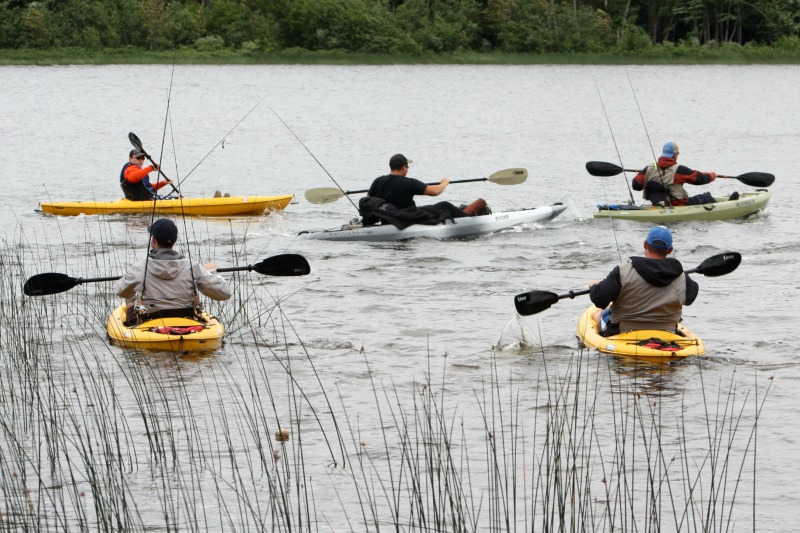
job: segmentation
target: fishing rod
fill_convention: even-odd
[[[265,93],[251,109],[228,131],[188,173],[179,183],[179,185],[189,178],[194,171],[203,163],[206,158],[210,156],[217,147],[221,145],[224,147],[224,141],[263,101],[267,97],[268,93]]]
[[[294,132],[289,126],[278,114],[274,109],[270,107],[270,109],[275,115],[284,125],[300,143],[317,163],[334,183],[339,190],[345,195],[356,210],[360,212],[354,201],[347,194],[344,190],[316,157],[305,144]]]
[[[598,95],[601,105],[612,139],[618,158],[620,162],[620,166],[623,166],[622,158],[614,135],[613,131],[601,94],[599,87],[597,83],[596,78],[593,78]],[[635,203],[630,184],[625,178],[625,180],[629,193],[630,201],[630,205],[634,205]]]

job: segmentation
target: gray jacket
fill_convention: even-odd
[[[132,267],[116,284],[116,294],[126,299],[128,303],[140,303],[149,309],[169,309],[190,308],[194,306],[195,292],[192,282],[193,280],[199,292],[215,300],[221,301],[231,297],[232,291],[226,280],[217,274],[209,271],[198,262],[191,262],[180,254],[171,249],[162,248],[157,250],[151,250],[149,260]],[[138,294],[141,301],[135,302]],[[144,284],[145,268],[147,277]]]

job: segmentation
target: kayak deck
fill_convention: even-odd
[[[191,216],[258,216],[266,211],[283,210],[292,200],[294,195],[282,195],[280,196],[238,196],[199,198],[165,199],[154,201],[133,201],[122,198],[114,201],[41,202],[39,207],[44,214],[69,216],[117,214],[135,214],[155,212],[161,214],[171,214]]]
[[[107,325],[107,334],[112,345],[130,349],[137,349],[155,351],[190,352],[211,351],[217,349],[221,345],[224,334],[224,328],[217,318],[211,316],[203,311],[201,321],[188,318],[172,317],[149,320],[133,327],[125,326],[126,310],[126,305],[121,305],[114,310],[110,316]]]
[[[649,206],[640,206],[621,204],[600,204],[593,218],[613,218],[655,223],[663,223],[685,221],[719,221],[750,216],[765,208],[771,197],[771,193],[765,189],[741,194],[738,200],[730,200],[726,197],[716,197],[717,203],[688,206],[669,206],[665,207]]]
[[[705,355],[705,350],[703,341],[693,333],[682,325],[678,325],[679,334],[661,330],[638,330],[607,337],[600,335],[593,317],[596,307],[592,304],[581,316],[578,321],[577,330],[578,337],[584,345],[590,348],[594,348],[603,353],[624,356],[646,361],[662,363],[674,361],[693,355]]]
[[[395,241],[423,237],[439,239],[453,239],[473,237],[498,231],[521,224],[548,221],[556,217],[567,208],[558,202],[552,205],[490,214],[478,216],[449,219],[443,223],[432,225],[415,224],[401,230],[390,224],[367,226],[356,224],[345,225],[334,229],[300,232],[301,236],[308,239],[339,241]]]

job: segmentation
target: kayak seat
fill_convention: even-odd
[[[161,318],[186,318],[199,321],[203,320],[192,306],[188,308],[184,308],[162,309],[150,311],[132,316],[132,311],[128,312],[124,325],[128,327],[151,320]]]

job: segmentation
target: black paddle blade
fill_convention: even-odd
[[[55,294],[67,291],[79,284],[81,280],[59,273],[45,273],[35,275],[28,279],[23,286],[23,291],[26,296],[38,296]]]
[[[741,254],[737,252],[726,252],[726,253],[715,255],[705,260],[696,268],[686,272],[688,273],[697,272],[709,277],[715,277],[725,275],[734,271],[738,267],[741,262]]]
[[[559,300],[559,296],[555,293],[546,291],[537,291],[533,290],[525,293],[521,293],[515,296],[514,302],[517,313],[524,316],[539,313],[549,308]]]
[[[276,276],[302,276],[310,274],[310,266],[308,262],[302,255],[296,254],[283,254],[270,257],[257,264],[253,265],[253,270],[263,275]]]
[[[131,143],[134,147],[137,150],[146,154],[145,150],[144,150],[141,142],[137,135],[132,132],[129,132],[128,137]]]
[[[768,187],[774,183],[775,177],[773,174],[761,172],[750,172],[734,177],[748,186],[757,187]]]
[[[617,165],[611,163],[595,161],[586,162],[586,169],[588,173],[594,176],[599,176],[604,177],[619,175],[624,169]]]

